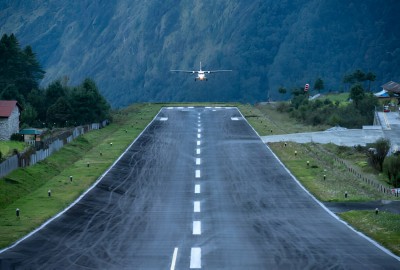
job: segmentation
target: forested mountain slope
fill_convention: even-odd
[[[268,99],[268,93],[273,98],[283,98],[278,92],[278,86],[292,87],[314,82],[318,76],[325,81],[325,89],[340,90],[344,74],[358,68],[376,73],[378,79],[373,85],[377,91],[381,83],[391,80],[400,81],[400,23],[398,17],[400,13],[400,2],[396,0],[322,0],[255,0],[251,1],[231,0],[204,1],[140,0],[98,1],[85,0],[77,1],[40,0],[33,1],[14,0],[1,0],[0,5],[0,34],[15,33],[23,46],[30,44],[46,72],[42,85],[67,75],[73,85],[90,76],[97,82],[101,91],[114,107],[124,106],[133,102],[144,101],[233,101],[254,102]],[[170,73],[169,69],[197,69],[201,60],[205,69],[233,69],[231,73],[211,75],[207,82],[194,82],[194,75]]]

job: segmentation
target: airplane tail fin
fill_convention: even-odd
[[[200,71],[202,71],[202,67],[201,62],[200,60]]]

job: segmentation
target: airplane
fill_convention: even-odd
[[[207,70],[202,70],[201,61],[200,63],[200,69],[196,71],[196,70],[191,71],[189,70],[169,70],[172,72],[181,72],[188,73],[197,74],[197,75],[194,80],[196,81],[198,80],[202,81],[206,81],[208,80],[206,76],[206,74],[221,72],[229,72],[233,70],[211,70],[205,71]]]

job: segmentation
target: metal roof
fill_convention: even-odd
[[[17,106],[20,108],[21,111],[21,108],[17,101],[13,100],[0,100],[0,117],[3,118],[8,118],[11,114],[16,105]]]
[[[38,135],[42,134],[42,130],[33,128],[28,128],[20,130],[19,134],[28,135]]]
[[[382,84],[382,88],[387,91],[396,93],[400,93],[400,84],[399,84],[395,82],[391,81],[387,83],[383,85]]]

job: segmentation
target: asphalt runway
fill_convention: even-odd
[[[400,261],[355,232],[334,217],[300,187],[247,123],[236,108],[164,108],[144,132],[102,180],[79,202],[40,231],[0,254],[0,269],[258,269],[400,269]]]

